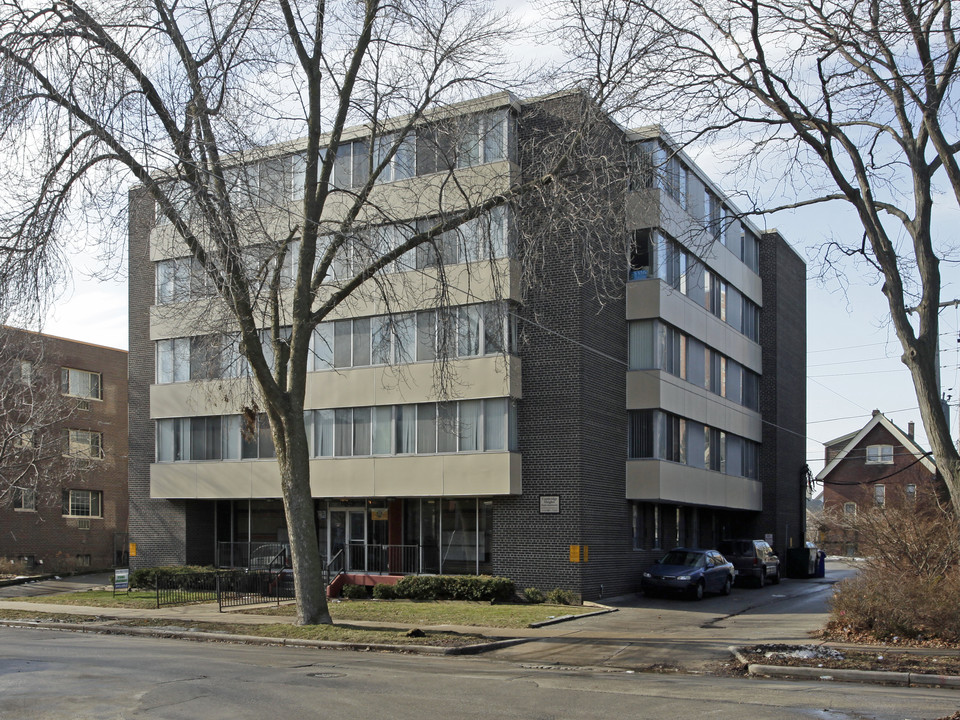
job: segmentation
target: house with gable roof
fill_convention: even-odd
[[[855,514],[879,507],[903,507],[935,497],[943,488],[931,453],[922,448],[914,437],[914,422],[909,422],[905,432],[878,410],[874,410],[871,419],[860,429],[825,443],[825,466],[815,479],[823,484],[823,513],[825,520],[819,542],[829,554],[854,556],[858,554],[858,538],[849,531],[842,530],[828,518]]]

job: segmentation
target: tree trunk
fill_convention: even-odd
[[[326,600],[326,591],[323,582],[313,498],[310,486],[308,445],[301,413],[298,424],[295,418],[284,417],[285,448],[281,452],[278,444],[278,459],[290,547],[296,596],[297,620],[298,625],[323,624],[332,624]]]

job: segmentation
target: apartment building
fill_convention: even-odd
[[[777,233],[760,233],[656,127],[627,132],[608,121],[606,141],[630,159],[616,189],[585,190],[582,216],[608,210],[618,228],[591,279],[572,271],[582,261],[577,212],[529,199],[493,210],[387,267],[376,288],[342,305],[314,333],[305,406],[311,449],[310,476],[321,552],[354,573],[491,573],[511,577],[519,587],[565,587],[590,598],[632,591],[639,587],[639,569],[676,544],[710,546],[722,537],[772,535],[778,549],[799,545],[804,531],[805,318],[803,262]],[[233,334],[205,326],[207,290],[169,225],[157,221],[153,200],[137,189],[130,194],[130,324],[131,532],[141,566],[169,563],[252,564],[287,540],[270,429],[231,391],[247,374]],[[463,198],[490,196],[536,173],[543,139],[568,122],[580,96],[566,95],[523,101],[503,92],[446,110],[461,132],[456,142],[444,141],[435,117],[420,123],[380,178],[375,205],[401,208],[402,222],[369,224],[366,247],[395,247],[400,237],[452,208],[445,182],[452,166]],[[301,161],[296,144],[266,150],[254,169],[258,193],[295,205]],[[334,183],[346,190],[366,180],[363,158],[378,150],[364,127],[347,132],[337,154]],[[335,262],[331,284],[349,272],[350,256]],[[532,247],[537,247],[536,273],[529,272]],[[440,293],[437,267],[447,281]]]
[[[126,561],[128,504],[127,481],[127,351],[6,327],[0,329],[2,410],[4,448],[0,460],[0,571],[5,567],[22,571],[57,572],[114,567]]]

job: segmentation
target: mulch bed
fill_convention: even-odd
[[[813,667],[827,669],[849,669],[924,673],[938,675],[960,675],[960,656],[954,655],[891,651],[887,649],[880,651],[854,651],[818,645],[758,645],[741,648],[740,652],[749,663],[794,667]]]

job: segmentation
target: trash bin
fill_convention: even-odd
[[[825,565],[826,553],[821,549],[817,551],[817,571],[815,576],[818,578],[825,578]]]
[[[814,576],[816,572],[817,562],[817,552],[815,548],[802,547],[800,548],[791,548],[787,550],[786,576],[792,578],[809,578]]]

